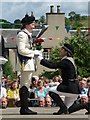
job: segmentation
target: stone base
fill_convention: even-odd
[[[30,108],[30,109],[39,113],[36,115],[20,115],[19,110],[19,108],[8,108],[0,110],[0,116],[1,120],[49,120],[47,119],[52,120],[90,120],[90,115],[85,115],[86,110],[81,110],[77,112],[67,115],[53,115],[53,111],[54,112],[58,111],[58,107],[54,107],[48,108],[44,107],[46,108],[35,107],[34,107]]]

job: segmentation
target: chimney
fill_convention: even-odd
[[[54,6],[52,6],[54,5],[50,6],[50,13],[54,13]]]
[[[58,5],[57,8],[57,13],[60,13],[60,5]]]

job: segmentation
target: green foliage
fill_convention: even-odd
[[[87,39],[88,39],[89,34],[85,33],[81,33],[79,30],[79,32],[77,31],[75,35],[71,37],[72,38],[68,40],[61,43],[60,44],[61,47],[65,42],[72,44],[74,48],[74,54],[73,58],[74,57],[78,72],[78,74],[82,77],[89,77],[90,75],[90,45]],[[59,49],[57,46],[55,49],[54,47],[51,51],[50,56],[50,61],[53,62],[58,62],[60,60],[59,53]],[[43,74],[44,75],[49,78],[51,78],[55,75],[59,75],[60,74],[58,70],[54,70],[56,71],[47,72],[49,71],[44,71]]]
[[[83,77],[87,77],[90,76],[90,44],[88,42],[87,37],[88,39],[88,34],[86,33],[77,32],[76,35],[72,36],[73,37],[69,40],[67,41],[74,46],[74,53],[75,51],[74,55],[75,61],[78,69],[79,75]]]
[[[50,54],[50,61],[53,62],[58,62],[60,59],[59,53],[60,49],[59,51],[60,47],[59,49],[56,45],[56,47],[51,49]]]
[[[45,16],[43,14],[38,21],[38,24],[45,24],[46,22]]]
[[[21,28],[21,21],[18,19],[17,18],[14,22],[13,28]]]
[[[3,71],[3,75],[4,74],[12,80],[17,78],[17,76],[13,71],[12,65],[9,59],[8,62],[6,62],[2,67]]]
[[[42,76],[44,76],[48,78],[49,79],[51,79],[55,76],[59,75],[59,71],[58,70],[54,71],[46,71],[44,70],[42,74]]]
[[[0,28],[12,28],[12,27],[11,23],[6,20],[2,19],[0,19]]]
[[[73,11],[72,11],[68,14],[69,18],[65,18],[65,26],[70,26],[70,29],[77,29],[77,27],[88,27],[88,23],[87,20],[88,22],[88,17],[86,16],[81,16],[81,15],[76,13]]]

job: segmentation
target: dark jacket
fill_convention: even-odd
[[[63,81],[57,88],[58,91],[65,92],[76,93],[80,93],[80,91],[79,87],[78,82],[76,82],[75,78],[76,80],[76,71],[75,67],[71,61],[67,59],[62,59],[60,62],[56,63],[52,63],[44,59],[42,59],[40,63],[42,65],[49,68],[54,69],[59,69],[61,74],[61,76],[63,80]]]

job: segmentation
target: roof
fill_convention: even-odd
[[[16,39],[17,33],[21,30],[19,29],[0,29],[0,32],[4,39],[4,44],[5,48],[13,48],[11,49],[16,48]],[[34,37],[37,36],[35,37],[40,37],[46,29],[46,26],[45,29],[34,29],[32,32],[32,36]],[[1,42],[1,41],[0,40],[0,42]]]

